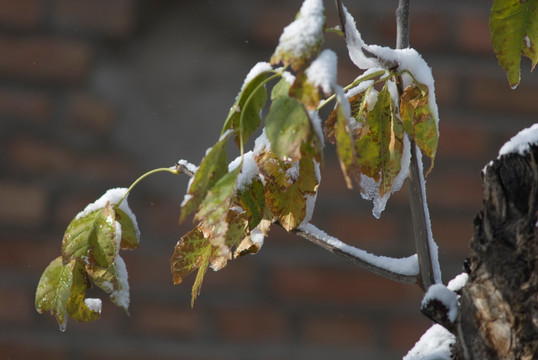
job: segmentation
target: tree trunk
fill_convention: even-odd
[[[461,292],[460,305],[456,329],[456,343],[453,349],[453,359],[520,359],[525,360],[538,359],[538,233],[537,229],[538,175],[538,146],[531,146],[530,151],[523,155],[512,153],[492,162],[483,173],[484,199],[483,208],[474,221],[475,232],[470,245],[470,256],[466,265],[469,276],[469,280]]]

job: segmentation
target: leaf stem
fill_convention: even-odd
[[[180,173],[176,168],[177,167],[171,167],[169,168],[158,168],[147,172],[138,178],[132,183],[123,196],[117,204],[116,206],[119,207],[122,202],[127,196],[132,189],[141,181],[147,177],[156,173],[161,172],[168,172],[176,175]]]

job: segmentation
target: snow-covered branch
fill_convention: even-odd
[[[349,262],[364,268],[378,275],[397,282],[409,284],[414,284],[418,283],[418,278],[419,268],[416,254],[405,258],[395,258],[373,255],[361,249],[356,248],[345,243],[336,238],[331,236],[309,223],[293,230],[294,233],[331,252],[342,257]]]

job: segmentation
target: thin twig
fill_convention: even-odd
[[[310,232],[303,228],[293,229],[292,232],[329,251],[337,255],[342,257],[351,264],[357,265],[375,274],[394,281],[407,284],[417,284],[420,276],[417,274],[407,274],[397,273],[381,265],[382,264],[372,262],[369,256],[359,256],[357,253],[362,251],[366,255],[366,252],[348,245],[333,237],[328,236],[322,237],[315,234],[320,231]],[[399,259],[383,257],[384,260],[393,261],[409,261],[409,259]],[[311,223],[309,226],[317,230]],[[381,258],[376,256],[377,260]]]
[[[425,191],[424,175],[418,163],[417,151],[420,151],[417,147],[414,141],[411,141],[411,160],[409,172],[409,190],[411,213],[415,238],[415,245],[417,252],[420,271],[420,280],[419,284],[424,291],[428,289],[435,281],[430,245],[431,237],[430,222],[429,222],[427,205],[424,197]],[[397,33],[396,48],[401,49],[409,47],[409,0],[399,0],[399,4],[396,11]],[[398,86],[400,94],[403,92],[401,78]]]

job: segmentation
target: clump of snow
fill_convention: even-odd
[[[259,173],[254,157],[253,151],[249,151],[243,155],[243,159],[240,155],[228,165],[228,171],[230,172],[234,170],[241,164],[241,160],[243,160],[242,167],[237,179],[237,183],[236,188],[238,192],[242,191],[252,183],[253,178],[257,176]]]
[[[265,128],[263,128],[262,133],[256,138],[253,150],[254,154],[258,154],[266,150],[268,151],[271,149],[271,145],[269,140],[266,134],[266,132]]]
[[[538,122],[530,127],[523,130],[514,136],[506,143],[502,146],[499,152],[499,157],[511,153],[517,153],[523,155],[529,151],[531,145],[538,144]]]
[[[93,203],[86,206],[84,210],[78,213],[75,218],[77,220],[88,215],[93,212],[100,209],[104,208],[108,202],[113,206],[117,205],[126,193],[128,189],[126,188],[115,188],[113,189],[109,189],[106,193]],[[136,233],[137,238],[140,240],[140,232],[136,218],[136,217],[130,208],[128,204],[127,195],[120,204],[118,208],[124,212],[129,218],[132,222]]]
[[[442,326],[438,324],[435,324],[426,331],[415,345],[402,360],[451,360],[451,355],[450,346],[456,342],[455,336]]]
[[[102,307],[102,303],[101,299],[97,298],[85,298],[84,301],[85,305],[92,311],[100,314],[101,312]]]
[[[194,174],[195,173],[198,171],[199,167],[183,159],[181,159],[177,161],[177,164],[180,165],[184,166],[186,169]]]
[[[425,307],[430,301],[435,300],[439,301],[446,307],[448,311],[447,315],[450,322],[454,323],[456,319],[458,312],[458,295],[452,291],[442,284],[438,283],[430,286],[427,291],[423,298],[422,303],[422,307]]]
[[[264,236],[262,232],[257,228],[259,227],[255,227],[251,232],[250,234],[250,238],[253,244],[259,247],[257,248],[259,249],[263,246],[264,240]]]
[[[322,0],[304,0],[298,16],[292,23],[285,27],[281,36],[279,42],[274,54],[283,53],[288,53],[298,57],[308,52],[318,44],[323,38],[323,29],[325,21],[323,2]]]
[[[337,76],[337,55],[331,50],[327,49],[322,51],[320,55],[315,59],[305,72],[308,79],[311,82],[317,87],[321,88],[326,96],[331,95]]]
[[[405,258],[394,258],[383,256],[379,256],[371,254],[365,251],[346,244],[338,239],[327,234],[310,223],[299,225],[299,229],[313,235],[318,239],[340,250],[345,253],[349,254],[379,268],[398,274],[406,276],[415,276],[418,274],[419,270],[418,260],[416,254]]]
[[[524,41],[526,48],[531,48],[531,41],[528,35],[527,35],[524,37]]]
[[[282,71],[282,78],[290,85],[292,85],[295,81],[295,76],[288,71],[284,71],[283,73]]]
[[[128,275],[125,263],[123,259],[117,254],[115,261],[115,268],[118,282],[118,286],[110,295],[110,297],[115,304],[127,310],[129,306],[130,300],[129,292]]]
[[[259,62],[253,66],[245,78],[240,92],[241,93],[247,84],[260,74],[267,72],[272,71],[272,66],[267,62]]]
[[[464,272],[458,275],[454,278],[448,283],[447,288],[452,291],[457,292],[461,290],[464,287],[468,280],[468,274]]]
[[[311,111],[308,111],[308,116],[311,122],[313,128],[317,136],[321,143],[321,146],[324,147],[324,137],[322,127],[322,122],[318,112],[313,110],[309,110]]]

